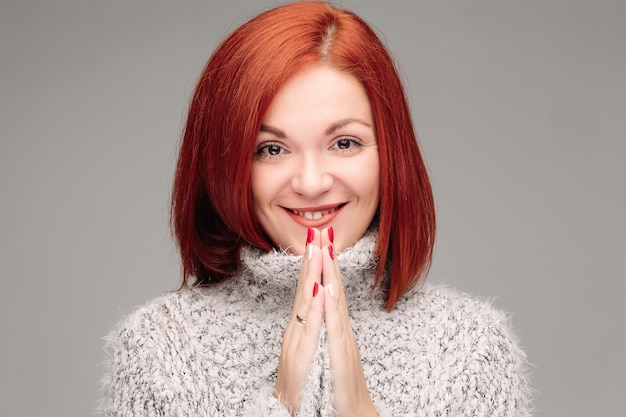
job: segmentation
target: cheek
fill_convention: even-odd
[[[367,171],[371,173],[365,180],[364,186],[368,189],[370,194],[377,199],[379,193],[380,187],[380,174],[378,168]]]
[[[268,197],[269,191],[267,188],[267,182],[263,176],[263,170],[257,169],[253,169],[251,175],[251,189],[254,209],[258,219],[262,217],[262,209]]]
[[[252,168],[251,175],[251,187],[254,209],[260,220],[264,214],[267,216],[271,208],[272,202],[276,200],[282,192],[284,179],[281,176],[281,171],[263,165]]]
[[[372,204],[378,205],[379,194],[380,190],[380,172],[378,158],[374,158],[368,163],[363,165],[359,171],[358,182],[359,189],[364,198],[373,199]]]

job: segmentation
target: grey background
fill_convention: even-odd
[[[346,0],[338,3],[356,11],[377,29],[397,59],[410,99],[420,139],[436,190],[439,219],[438,245],[430,279],[494,299],[494,305],[510,312],[531,364],[537,416],[625,416],[626,371],[624,326],[626,202],[624,189],[626,142],[626,1],[398,1]],[[91,416],[98,402],[104,336],[131,308],[179,285],[178,258],[168,232],[168,206],[171,178],[186,107],[196,79],[218,40],[243,21],[279,1],[139,1],[2,0],[0,11],[0,416]]]

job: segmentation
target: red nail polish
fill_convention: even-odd
[[[319,285],[316,281],[313,288],[313,298],[314,296],[315,298],[318,293],[319,289]]]
[[[328,229],[328,237],[331,243],[334,243],[334,230],[332,226]]]
[[[309,227],[307,233],[307,238],[306,245],[310,244],[313,241],[314,237],[314,231],[313,229]]]
[[[334,259],[333,248],[332,244],[331,246],[328,246],[329,256],[330,254],[331,259],[335,260]]]

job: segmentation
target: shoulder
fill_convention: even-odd
[[[105,345],[106,357],[104,365],[105,373],[102,383],[102,388],[105,395],[100,407],[106,415],[113,410],[130,410],[140,403],[144,404],[151,410],[147,415],[153,415],[151,411],[178,407],[183,407],[188,403],[193,403],[192,396],[201,392],[190,381],[204,371],[199,364],[199,351],[196,334],[196,327],[204,315],[203,306],[209,305],[213,297],[209,292],[196,289],[185,289],[158,297],[137,308],[121,320],[107,336]],[[187,385],[182,392],[182,384]]]
[[[525,362],[525,354],[519,346],[519,340],[512,323],[511,315],[495,307],[492,300],[471,295],[443,285],[424,284],[421,288],[412,292],[402,303],[399,307],[400,317],[410,322],[413,327],[425,328],[426,337],[436,339],[438,346],[448,346],[458,352],[490,352],[502,358],[515,362],[518,369],[522,368]]]
[[[162,321],[173,313],[184,313],[193,308],[195,303],[200,295],[194,289],[183,289],[181,290],[167,293],[136,307],[116,325],[117,330],[128,328],[133,329],[140,329],[146,326],[149,327],[154,324]]]
[[[421,320],[437,321],[441,324],[449,323],[458,326],[466,327],[489,326],[499,324],[510,325],[510,316],[493,305],[493,300],[468,294],[447,286],[427,283],[407,294],[399,303],[397,308],[402,316],[409,314],[419,316]]]
[[[520,346],[519,339],[514,329],[510,315],[495,307],[492,300],[473,296],[445,286],[428,284],[412,292],[404,302],[402,316],[411,321],[412,328],[424,338],[428,340],[425,344],[427,354],[439,363],[441,375],[449,379],[451,386],[463,393],[463,398],[476,400],[481,404],[487,404],[483,399],[487,396],[493,400],[488,407],[495,407],[498,402],[505,402],[511,411],[515,410],[514,415],[526,415],[531,392],[528,376],[528,365],[525,353]],[[420,317],[416,320],[411,320],[407,317]]]
[[[107,348],[114,350],[147,350],[152,346],[158,349],[165,347],[168,343],[187,338],[194,330],[195,323],[199,321],[201,316],[207,315],[207,305],[214,311],[220,311],[219,304],[224,302],[219,297],[215,297],[211,292],[193,288],[195,289],[184,289],[162,295],[136,308],[117,323],[106,338]]]
[[[515,332],[510,315],[495,307],[492,300],[473,296],[449,287],[427,283],[410,291],[401,298],[391,312],[361,311],[354,313],[356,326],[359,330],[383,333],[391,340],[422,351],[430,352],[440,360],[453,361],[463,359],[468,353],[477,351],[488,352],[503,351],[497,354],[504,359],[516,362],[520,370],[525,362],[525,354],[519,346],[519,340]]]

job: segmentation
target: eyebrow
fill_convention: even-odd
[[[270,133],[277,137],[282,139],[286,137],[286,135],[283,131],[273,127],[261,124],[260,128],[260,132],[265,132]]]
[[[352,123],[357,123],[370,128],[372,127],[371,124],[356,118],[345,118],[334,123],[329,126],[325,131],[325,135],[329,135],[341,128]],[[260,125],[260,131],[270,133],[279,138],[285,138],[286,136],[285,132],[277,128],[265,125]]]
[[[369,124],[359,119],[355,118],[347,118],[336,122],[331,125],[326,129],[325,134],[328,135],[343,127],[352,123],[357,123],[365,126],[369,128],[373,127]]]

